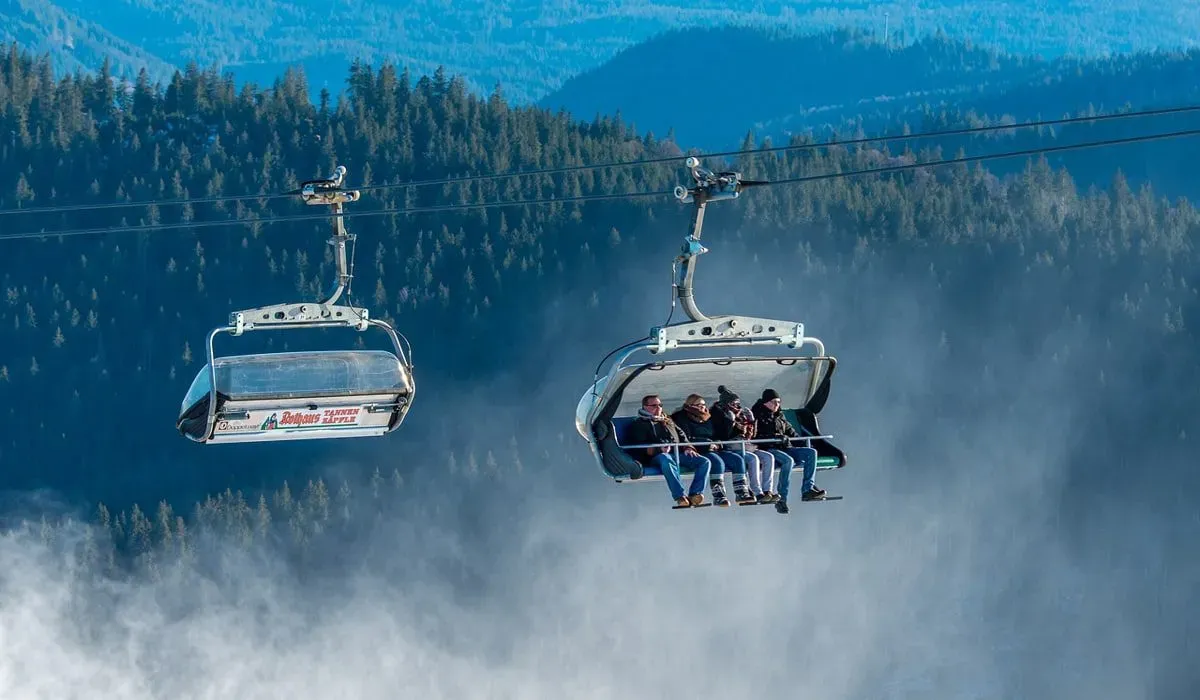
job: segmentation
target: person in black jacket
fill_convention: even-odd
[[[730,450],[734,445],[721,444],[720,441],[735,439],[728,437],[728,432],[718,420],[717,415],[709,410],[703,397],[698,394],[691,394],[686,398],[682,407],[670,416],[677,425],[682,428],[702,456],[706,457],[712,465],[709,482],[715,505],[724,507],[730,505],[724,490],[724,473],[727,466],[733,474],[735,497],[740,504],[755,503],[755,499],[746,486],[747,462],[743,454]],[[714,442],[718,443],[707,445],[699,443]]]
[[[700,506],[704,500],[703,493],[711,465],[688,441],[687,435],[663,412],[662,401],[657,395],[646,395],[642,400],[637,419],[631,424],[625,441],[631,445],[653,445],[649,447],[633,447],[626,451],[645,466],[659,466],[677,506]],[[676,462],[673,451],[676,444],[679,449],[679,462],[695,469],[688,491],[685,496],[680,474],[680,466]]]
[[[779,499],[776,503],[776,510],[781,513],[788,513],[787,497],[789,490],[791,473],[797,461],[803,464],[802,500],[808,501],[823,498],[826,492],[814,483],[817,457],[817,451],[810,446],[795,446],[791,438],[801,437],[781,412],[781,398],[775,390],[767,388],[752,409],[756,422],[756,431],[759,438],[778,438],[775,443],[763,443],[763,447],[773,454],[780,466]]]
[[[718,388],[718,401],[712,406],[713,426],[719,441],[740,440],[745,442],[729,444],[725,448],[728,453],[740,455],[744,461],[749,483],[747,491],[736,496],[739,505],[749,505],[757,503],[773,503],[778,497],[771,493],[775,463],[774,456],[751,441],[756,437],[754,416],[749,409],[742,405],[739,395],[721,384]]]

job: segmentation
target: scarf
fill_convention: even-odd
[[[644,408],[638,408],[638,417],[651,421],[663,423],[672,437],[672,441],[676,443],[682,443],[683,441],[677,428],[673,420],[664,412],[656,417]]]
[[[685,412],[698,422],[703,423],[708,421],[710,417],[710,412],[707,407],[685,406]]]

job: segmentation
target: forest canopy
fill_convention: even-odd
[[[352,184],[367,185],[680,155],[688,146],[638,131],[617,115],[578,120],[568,114],[508,104],[501,92],[477,97],[444,68],[419,76],[390,64],[349,66],[345,93],[311,102],[303,76],[289,71],[268,89],[236,88],[230,77],[192,66],[158,86],[144,73],[125,91],[103,67],[97,74],[55,77],[50,62],[11,45],[0,66],[0,209],[276,193],[347,164]],[[0,447],[10,488],[51,487],[89,502],[153,503],[198,498],[251,459],[232,457],[224,472],[182,466],[207,464],[208,455],[181,455],[180,437],[165,426],[203,359],[202,338],[232,310],[287,299],[320,297],[332,270],[319,221],[98,236],[5,241],[12,264],[2,272],[0,391],[7,420]],[[1035,336],[1078,314],[1112,327],[1113,337],[1135,333],[1186,344],[1198,325],[1193,277],[1199,216],[1189,200],[1162,198],[1149,183],[1131,187],[1119,166],[1144,147],[1131,145],[1086,173],[1109,186],[1080,188],[1073,173],[1033,157],[1000,178],[984,163],[760,189],[710,216],[708,227],[733,233],[733,249],[757,252],[808,284],[850,276],[867,281],[887,263],[934,285],[965,309],[997,295]],[[449,384],[465,370],[480,377],[510,367],[523,346],[479,340],[510,337],[513,326],[542,323],[543,307],[528,300],[589,299],[611,282],[609,269],[674,249],[688,214],[668,197],[452,211],[430,215],[362,217],[351,227],[360,238],[354,288],[378,316],[399,322],[423,357],[423,387]],[[381,190],[364,195],[360,210],[669,190],[684,177],[675,163]],[[226,220],[312,213],[293,199],[252,199],[171,207],[150,206],[8,217],[5,232]],[[749,135],[733,165],[750,177],[772,180],[873,167],[908,157],[953,157],[930,142],[907,154],[891,145],[754,154],[772,144]],[[172,510],[152,516],[129,514],[106,520],[123,537],[164,538],[181,527]],[[97,432],[89,421],[102,406],[154,406],[153,430],[121,424]],[[242,528],[263,515],[261,499],[227,493],[220,507]],[[448,419],[429,398],[410,418],[423,431]],[[304,513],[322,512],[332,486],[315,479]],[[1062,288],[1062,306],[1039,304],[1037,290],[1048,284]],[[970,354],[971,337],[948,327],[951,348]],[[31,408],[18,397],[46,396],[48,408]],[[968,124],[965,116],[943,115],[947,124]],[[987,139],[965,144],[995,149]]]

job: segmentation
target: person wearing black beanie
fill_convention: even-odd
[[[779,499],[775,503],[777,512],[784,514],[790,512],[787,503],[791,473],[798,462],[803,466],[802,500],[806,501],[823,499],[826,492],[814,483],[818,452],[810,446],[795,446],[791,438],[801,437],[781,411],[782,400],[778,392],[768,387],[752,408],[756,421],[756,434],[761,439],[775,438],[776,442],[763,444],[763,448],[774,456],[780,466]]]
[[[739,455],[745,462],[745,474],[734,473],[735,500],[739,505],[751,505],[774,502],[773,495],[769,491],[775,464],[774,456],[760,449],[753,442],[738,442],[727,445],[726,453]],[[722,441],[753,440],[755,436],[755,424],[753,415],[741,403],[740,396],[723,385],[717,387],[718,401],[711,407],[715,438]],[[738,478],[748,477],[748,485]]]

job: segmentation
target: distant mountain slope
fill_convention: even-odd
[[[1200,50],[1088,59],[1062,58],[1047,60],[1010,55],[941,37],[931,37],[903,47],[889,47],[857,30],[840,30],[812,36],[747,28],[676,30],[627,50],[603,66],[574,77],[539,103],[551,109],[563,108],[583,118],[620,109],[623,119],[660,136],[673,129],[677,142],[713,149],[736,148],[751,127],[757,136],[786,140],[787,134],[855,122],[872,134],[902,118],[916,128],[942,110],[1021,119],[1056,117],[1093,108],[1111,110],[1129,101],[1132,105],[1177,104],[1196,99],[1200,75]],[[695,59],[691,56],[721,56],[722,60]]]
[[[870,112],[892,113],[902,108],[999,89],[1045,77],[1051,68],[1046,62],[1005,55],[941,38],[927,38],[906,47],[891,49],[860,31],[842,30],[811,36],[748,28],[717,28],[672,31],[625,51],[601,67],[569,79],[562,88],[539,102],[550,109],[562,108],[583,118],[619,110],[625,119],[660,135],[673,128],[679,142],[715,147],[735,146],[747,129],[803,127],[813,123],[837,123],[847,118],[870,118]],[[779,122],[786,114],[790,119],[786,125]]]
[[[113,72],[117,74],[132,74],[143,67],[158,77],[167,77],[173,66],[136,44],[120,38],[97,24],[83,20],[78,16],[47,0],[0,0],[0,43],[8,45],[15,41],[24,49],[38,54],[49,53],[55,72],[94,71],[102,65],[106,57],[110,60]],[[105,0],[103,9],[117,4],[116,0]]]
[[[1200,23],[1200,7],[1176,1],[1159,3],[1083,0],[1046,7],[1032,0],[990,5],[952,3],[947,0],[923,0],[892,6],[858,0],[838,4],[837,10],[818,0],[764,0],[744,8],[713,0],[613,0],[602,5],[573,0],[551,3],[529,0],[486,2],[477,0],[363,0],[349,5],[313,0],[107,0],[0,0],[0,37],[17,38],[25,47],[52,52],[59,66],[99,66],[98,52],[120,53],[119,65],[145,65],[155,78],[166,80],[166,65],[182,68],[188,62],[233,68],[237,77],[267,83],[288,64],[302,64],[317,90],[325,84],[336,94],[343,86],[344,67],[355,57],[378,64],[386,58],[424,74],[443,64],[450,73],[465,75],[472,90],[489,92],[498,81],[514,103],[536,99],[561,85],[567,78],[603,63],[621,50],[669,29],[734,25],[769,26],[809,32],[849,25],[882,33],[886,26],[892,37],[906,40],[941,30],[954,37],[996,45],[1013,52],[1096,53],[1196,44],[1192,28]]]

